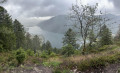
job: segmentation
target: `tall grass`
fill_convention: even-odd
[[[71,70],[76,68],[78,71],[85,71],[91,69],[97,69],[104,68],[106,65],[120,62],[120,49],[113,49],[111,50],[110,50],[102,52],[95,54],[83,55],[79,56],[75,56],[69,57],[65,59],[64,60],[62,64],[61,63],[60,67],[68,69],[72,69]]]

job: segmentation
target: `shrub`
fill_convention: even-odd
[[[62,73],[61,70],[57,69],[52,72],[54,73]]]
[[[9,56],[7,61],[10,63],[8,63],[10,67],[16,67],[17,65],[17,61],[15,57],[15,54],[13,53],[12,52],[10,56]]]
[[[33,51],[29,49],[26,51],[26,52],[28,56],[34,56],[34,51]]]
[[[35,54],[36,57],[40,57],[41,55],[40,56],[41,52],[42,51],[37,51]]]
[[[3,52],[3,46],[4,45],[0,44],[0,52]]]
[[[9,66],[12,67],[16,67],[17,66],[17,62],[14,58],[13,60],[9,62]]]
[[[67,44],[69,45],[64,46],[62,50],[62,54],[69,57],[70,56],[73,54],[74,54],[74,49],[72,45],[71,44]]]
[[[43,61],[40,59],[35,57],[35,58],[32,59],[32,62],[35,64],[39,64]]]
[[[120,67],[118,70],[118,73],[120,73]]]
[[[91,59],[89,63],[90,63],[90,67],[98,69],[101,67],[104,67],[106,65],[106,61],[105,57],[98,57],[100,58],[95,58]]]
[[[41,55],[41,58],[48,58],[48,56],[46,52],[44,50]]]
[[[0,65],[0,73],[2,73],[3,69],[2,65],[1,67]]]
[[[21,48],[17,50],[16,53],[16,60],[18,61],[18,65],[22,64],[24,61],[26,57],[25,51]]]
[[[50,57],[55,57],[56,55],[53,51],[50,55]]]
[[[0,58],[0,63],[5,61],[5,59],[2,55]]]

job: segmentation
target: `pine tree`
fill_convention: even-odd
[[[0,27],[0,42],[1,48],[0,49],[1,49],[5,51],[11,50],[15,48],[15,43],[16,45],[15,40],[16,40],[15,35],[13,31],[7,27]]]
[[[46,50],[46,43],[43,43],[42,46],[42,51],[45,50]]]
[[[26,46],[26,49],[32,49],[32,42],[31,35],[27,32],[25,37],[26,39],[26,44],[25,42]]]
[[[24,44],[25,40],[25,33],[23,25],[16,19],[15,18],[14,25],[14,31],[16,38],[16,47],[17,49],[21,47],[24,47],[25,45],[24,46],[25,42]]]
[[[67,32],[66,32],[64,36],[65,36],[63,39],[63,46],[66,45],[70,44],[75,48],[79,47],[78,46],[78,44],[76,44],[76,35],[74,31],[73,33],[73,31],[70,27]]]
[[[48,55],[50,55],[52,51],[52,46],[49,40],[48,42],[47,40],[46,45],[46,50],[48,51]]]
[[[0,6],[0,49],[4,50],[10,50],[14,49],[15,45],[15,40],[16,38],[13,31],[13,27],[12,20],[8,13],[7,12],[4,8]],[[1,51],[2,50],[0,50],[0,51]]]
[[[35,53],[37,52],[35,51],[39,49],[40,50],[41,39],[40,39],[36,34],[32,40],[32,45],[34,52]]]
[[[105,25],[104,24],[101,31],[100,40],[100,44],[101,46],[108,45],[112,44],[112,36],[111,32],[107,26]]]
[[[4,8],[0,6],[0,27],[4,26],[9,28],[12,29],[13,27],[12,20],[10,16]]]
[[[73,50],[74,47],[70,44],[67,45],[62,48],[62,54],[68,56],[68,57],[72,55],[73,53],[74,55],[74,48]]]

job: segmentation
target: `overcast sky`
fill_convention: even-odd
[[[8,13],[12,16],[13,19],[18,19],[23,25],[28,26],[36,25],[37,24],[41,21],[46,20],[54,16],[63,14],[67,14],[72,5],[73,4],[77,1],[75,0],[9,0],[5,3],[1,5],[3,6],[7,9]],[[101,11],[102,9],[107,11],[107,13],[118,14],[119,14],[120,10],[120,0],[81,0],[83,5],[84,4],[94,5],[95,3],[99,3],[98,9],[99,8]]]

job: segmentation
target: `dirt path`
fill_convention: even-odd
[[[13,69],[3,72],[4,73],[52,73],[52,69],[47,67],[41,66],[36,66],[34,67],[29,67],[21,68],[21,67]]]
[[[118,73],[118,71],[120,68],[120,63],[118,64],[112,64],[108,66],[104,69],[104,73]]]
[[[36,65],[38,66],[28,66],[20,67],[8,70],[6,70],[2,73],[52,73],[52,68],[47,67],[40,65]],[[120,70],[120,63],[116,63],[118,64],[112,64],[107,66],[103,69],[95,70],[91,70],[84,72],[79,72],[81,71],[75,72],[76,71],[78,70],[75,70],[74,73],[118,73],[118,70]]]

